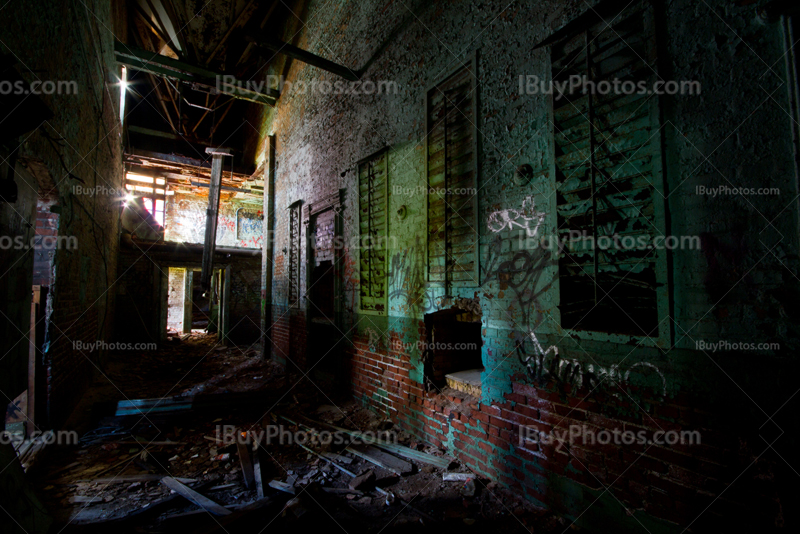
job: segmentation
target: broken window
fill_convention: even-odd
[[[358,169],[359,177],[360,279],[360,312],[384,315],[386,311],[386,241],[388,228],[387,213],[387,198],[388,152],[384,150],[359,163]]]
[[[478,286],[478,274],[477,188],[476,81],[476,63],[475,58],[430,90],[426,96],[427,130],[426,145],[427,149],[426,168],[428,191],[427,213],[428,217],[428,281],[441,283],[447,286]]]
[[[165,203],[163,199],[156,199],[144,197],[142,200],[145,208],[155,219],[162,227],[164,226],[165,216]]]
[[[425,315],[424,322],[426,329],[426,341],[422,351],[422,356],[426,388],[439,390],[446,385],[452,388],[480,397],[481,393],[481,375],[484,370],[481,355],[481,315],[473,309],[456,304],[453,307]]]
[[[657,81],[655,36],[652,5],[645,2],[635,4],[613,17],[588,23],[551,44],[553,133],[554,137],[558,234],[562,248],[559,260],[560,308],[562,328],[655,337],[669,325],[659,325],[659,318],[666,317],[666,253],[651,246],[664,238],[664,222],[658,97],[647,90]]]
[[[300,265],[301,243],[301,201],[297,201],[290,206],[289,211],[289,238],[288,259],[289,267],[288,271],[289,277],[289,307],[298,307],[300,298]]]

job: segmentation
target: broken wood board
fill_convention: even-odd
[[[435,456],[425,453],[400,445],[380,440],[367,436],[360,432],[312,420],[303,416],[298,416],[310,423],[345,433],[361,441],[375,446],[402,457],[428,464],[445,471],[454,460],[449,460],[446,458]],[[294,424],[298,424],[283,416],[281,417]]]
[[[170,489],[174,491],[202,508],[215,515],[228,515],[232,513],[231,511],[188,487],[183,484],[172,477],[165,477],[161,479],[161,483]]]
[[[87,496],[77,495],[69,498],[69,503],[82,503],[86,504],[99,503],[105,502],[104,498],[99,496]]]
[[[374,485],[375,478],[376,478],[374,473],[371,469],[354,478],[349,482],[349,487],[354,490],[369,489],[370,486]]]
[[[249,407],[256,405],[274,396],[275,392],[257,391],[253,392],[202,394],[197,395],[177,396],[166,398],[136,399],[120,401],[115,404],[115,417],[132,416],[143,416],[151,413],[160,415],[181,414],[190,411],[206,410],[210,411],[240,407]]]
[[[243,475],[244,482],[247,489],[252,489],[254,482],[254,468],[251,456],[251,452],[246,444],[242,443],[237,439],[237,450]]]
[[[161,474],[142,474],[138,475],[126,475],[115,477],[106,477],[94,479],[84,479],[75,481],[74,483],[79,483],[84,482],[106,484],[125,483],[146,482],[162,480],[166,475]],[[174,479],[184,484],[194,483],[197,479],[189,478],[174,477]]]
[[[269,486],[280,491],[294,495],[295,493],[295,489],[293,485],[276,480],[269,481]]]
[[[352,463],[352,459],[345,456],[334,453],[328,452],[321,452],[322,455],[329,459],[343,464],[348,465]]]
[[[258,499],[263,499],[265,494],[264,493],[263,472],[262,474],[260,448],[260,443],[257,442],[255,450],[253,452],[253,478],[257,493]]]
[[[123,523],[127,525],[135,521],[156,513],[168,507],[171,502],[183,497],[179,494],[175,493],[163,497],[145,504],[141,507],[128,513],[122,517],[106,518],[102,516],[90,515],[77,517],[73,516],[72,523],[87,525],[105,524],[109,525],[119,523]],[[206,489],[210,484],[208,481],[191,488],[197,491]],[[107,513],[105,510],[100,512]]]
[[[355,490],[348,488],[341,488],[321,487],[320,489],[325,492],[329,493],[344,494],[351,494],[361,496],[365,494],[359,490]]]
[[[410,463],[400,459],[380,450],[375,447],[367,445],[350,445],[346,450],[378,466],[393,472],[399,475],[409,474],[413,471],[413,467]]]
[[[472,473],[443,473],[443,481],[466,481],[475,479],[476,475]]]

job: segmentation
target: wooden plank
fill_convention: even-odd
[[[466,481],[471,480],[476,478],[476,475],[472,473],[443,473],[443,481]]]
[[[249,35],[244,37],[250,42],[297,60],[335,74],[344,78],[350,81],[358,81],[359,77],[353,70],[290,44],[281,41],[270,36],[265,35],[259,38]]]
[[[161,479],[161,483],[172,490],[211,513],[215,515],[230,515],[231,511],[188,487],[183,484],[172,477],[165,477]]]
[[[352,463],[352,459],[335,453],[327,452],[323,452],[322,455],[331,460],[339,462],[343,464],[348,465]]]
[[[254,482],[254,468],[253,463],[248,445],[242,443],[237,440],[237,448],[243,475],[244,482],[247,489],[252,489]]]
[[[295,493],[295,489],[293,485],[276,480],[271,480],[268,485],[274,489],[287,493],[294,495]]]
[[[127,475],[115,477],[107,477],[92,479],[83,479],[74,482],[85,482],[105,484],[128,483],[143,482],[158,481],[166,477],[162,474],[141,474],[139,475]],[[195,483],[197,479],[191,478],[172,477],[177,481],[183,484]]]
[[[261,466],[260,443],[257,443],[257,446],[253,454],[253,463],[254,479],[254,483],[256,487],[258,498],[260,499],[264,498],[264,492],[263,475]]]
[[[26,425],[26,433],[29,437],[36,431],[35,418],[35,387],[36,381],[35,377],[36,373],[36,336],[37,312],[40,304],[41,286],[34,284],[32,297],[30,322],[29,341],[28,382],[27,388]]]
[[[413,466],[409,463],[371,446],[365,445],[357,446],[353,445],[346,448],[346,450],[378,466],[391,471],[399,475],[407,474],[413,472]]]
[[[306,417],[300,416],[310,423],[343,432],[366,443],[369,443],[375,446],[402,457],[424,463],[446,470],[453,461],[446,458],[434,456],[429,454],[417,451],[401,445],[385,442],[369,437],[365,436],[360,432],[324,423],[318,422]],[[282,415],[284,419],[292,421]]]

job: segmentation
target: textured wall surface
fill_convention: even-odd
[[[519,248],[519,231],[496,229],[502,214],[532,206],[544,215],[540,236],[554,234],[556,197],[549,96],[518,92],[519,75],[549,76],[549,51],[532,47],[588,8],[584,2],[486,3],[460,1],[406,4],[309,2],[306,25],[294,44],[352,68],[362,80],[395,82],[398,91],[388,94],[346,94],[296,89],[302,83],[336,82],[337,76],[298,62],[272,67],[272,74],[289,73],[278,107],[262,112],[262,135],[276,135],[276,242],[273,263],[273,356],[303,369],[307,304],[301,297],[297,309],[288,300],[289,205],[299,200],[312,204],[340,189],[345,189],[344,242],[358,236],[357,161],[389,146],[389,313],[383,317],[358,313],[359,249],[346,245],[337,273],[343,287],[338,297],[342,335],[350,339],[351,390],[359,399],[462,459],[467,465],[583,522],[613,518],[625,529],[673,530],[698,520],[712,524],[742,506],[762,525],[784,524],[787,500],[797,493],[785,476],[787,465],[767,447],[784,429],[788,432],[777,444],[786,452],[798,443],[786,422],[797,401],[782,406],[796,389],[797,211],[795,174],[782,25],[758,17],[762,2],[736,4],[719,0],[707,3],[681,1],[657,4],[659,72],[665,79],[700,81],[701,95],[659,96],[661,150],[664,158],[664,225],[670,235],[699,237],[701,250],[673,250],[669,257],[669,306],[661,320],[668,336],[661,346],[647,338],[567,330],[561,327],[557,256],[552,250]],[[478,85],[480,281],[472,287],[442,288],[426,282],[425,91],[470,57],[477,48]],[[417,343],[424,338],[424,314],[452,306],[460,297],[481,308],[483,344],[482,397],[460,404],[458,398],[422,391],[423,366]],[[683,448],[590,447],[525,449],[516,438],[521,427],[559,428],[572,423],[604,428],[700,430],[704,444]],[[699,186],[778,187],[779,196],[696,194]],[[699,342],[778,343],[780,350],[697,350]],[[525,163],[544,171],[524,186],[513,182],[514,168]],[[408,215],[403,220],[395,215],[402,206]]]
[[[221,200],[218,221],[216,245],[221,246],[255,248],[261,248],[262,233],[261,206],[250,203],[242,203],[231,200]],[[206,212],[208,208],[208,198],[177,193],[168,198],[165,216],[165,239],[168,241],[203,244],[205,234]]]
[[[41,99],[54,115],[35,132],[21,139],[20,156],[33,164],[41,192],[53,196],[60,211],[57,235],[75,239],[77,246],[57,250],[53,259],[55,282],[51,284],[52,314],[43,356],[48,372],[49,420],[57,426],[70,413],[98,362],[99,354],[74,350],[73,342],[93,343],[110,339],[115,291],[110,291],[116,270],[119,206],[110,191],[120,190],[122,183],[121,144],[118,102],[119,69],[113,57],[113,34],[106,30],[115,26],[110,2],[89,1],[80,5],[36,1],[27,3],[24,9],[5,9],[0,20],[0,52],[18,60],[16,68],[26,81],[74,82],[75,90],[41,95]]]

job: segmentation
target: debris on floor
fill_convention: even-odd
[[[349,532],[379,532],[386,528],[454,530],[484,524],[494,529],[504,522],[527,531],[556,531],[563,521],[533,506],[523,498],[473,474],[439,450],[393,428],[392,424],[350,399],[338,402],[313,396],[313,389],[289,388],[282,368],[247,355],[237,356],[235,347],[213,352],[213,342],[198,339],[192,344],[211,350],[206,357],[222,358],[223,365],[210,363],[219,373],[210,377],[196,352],[194,365],[202,368],[191,380],[181,381],[181,391],[173,396],[159,397],[168,391],[155,382],[128,388],[140,394],[136,397],[96,399],[92,412],[96,417],[94,427],[84,433],[78,447],[60,447],[47,454],[32,475],[40,495],[66,532],[125,530],[133,532],[212,532],[238,525],[327,528],[326,523],[339,524]],[[226,378],[252,371],[261,377],[246,390],[228,388]],[[182,366],[175,373],[187,373],[192,362],[181,359],[184,351],[177,347],[163,356]]]

